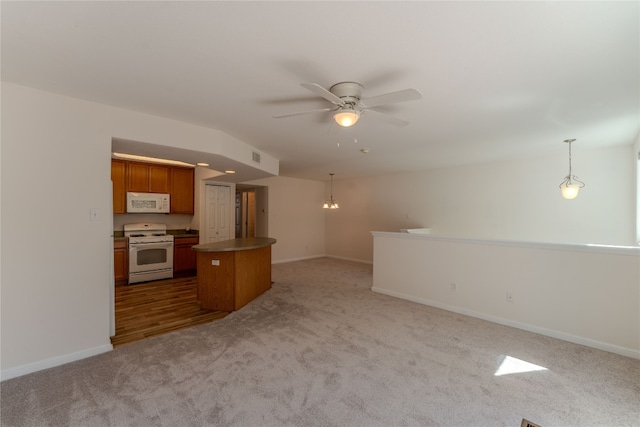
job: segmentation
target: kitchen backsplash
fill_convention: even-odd
[[[113,223],[114,231],[122,231],[124,224],[135,223],[155,223],[166,224],[168,229],[198,229],[193,222],[193,215],[177,215],[155,214],[126,214],[124,215],[113,215],[114,220]]]

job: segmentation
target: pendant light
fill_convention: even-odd
[[[560,185],[561,192],[563,197],[568,200],[576,198],[580,189],[586,185],[583,182],[579,181],[575,175],[572,175],[571,160],[571,143],[575,141],[575,139],[568,139],[563,142],[570,144],[569,145],[569,172]]]
[[[323,206],[324,209],[338,209],[339,207],[337,201],[336,202],[333,198],[332,187],[334,173],[330,173],[331,187],[330,186],[331,190],[330,200],[327,202],[326,200]]]

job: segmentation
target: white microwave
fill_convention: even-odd
[[[145,193],[127,192],[127,202],[126,213],[170,213],[170,195],[162,193]]]

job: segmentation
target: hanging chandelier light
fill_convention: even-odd
[[[323,207],[325,209],[339,209],[338,202],[333,199],[332,186],[334,173],[330,173],[331,187],[330,201],[325,201]]]
[[[571,160],[571,143],[575,141],[575,139],[568,139],[563,142],[569,143],[569,172],[560,185],[562,196],[566,199],[573,199],[577,197],[580,188],[582,188],[586,185],[583,182],[579,181],[575,175],[572,175]]]

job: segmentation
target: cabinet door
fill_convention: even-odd
[[[192,246],[198,244],[198,237],[189,237],[187,238],[179,238],[175,239],[174,254],[174,273],[177,273],[189,271],[195,271],[197,267],[197,253],[191,249]]]
[[[126,163],[122,161],[112,160],[111,165],[111,177],[113,188],[112,194],[113,198],[113,214],[122,214],[126,213],[126,188],[125,184],[126,172]]]
[[[152,193],[169,193],[169,188],[170,168],[165,166],[151,165],[149,167],[149,176],[148,191]]]
[[[186,168],[171,168],[171,213],[176,214],[194,214],[194,170]]]
[[[149,192],[149,165],[145,164],[133,163],[129,162],[127,165],[127,183],[126,187],[128,192]]]
[[[114,276],[116,285],[126,284],[128,280],[128,256],[127,243],[118,241],[114,243]]]

